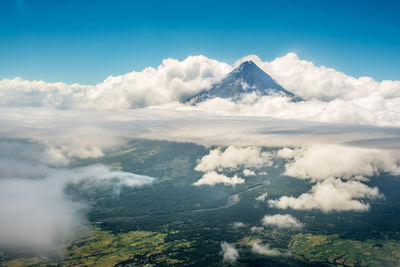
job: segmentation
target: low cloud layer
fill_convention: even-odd
[[[113,172],[102,165],[95,165],[79,168],[66,168],[66,166],[59,166],[60,162],[52,160],[47,149],[38,144],[26,141],[16,140],[1,140],[0,145],[2,149],[0,153],[0,212],[2,216],[0,223],[0,247],[34,250],[40,251],[40,253],[58,253],[57,249],[62,246],[65,241],[74,237],[76,233],[86,225],[85,211],[88,207],[85,203],[73,201],[64,191],[67,184],[76,183],[89,179],[96,182],[102,182],[102,186],[107,185],[112,190],[117,190],[122,186],[139,186],[152,183],[155,178],[126,172]]]
[[[289,214],[280,215],[282,214],[278,214],[274,215],[265,215],[262,220],[263,227],[264,226],[269,227],[275,227],[285,229],[298,229],[304,227],[302,226],[304,225],[291,215]]]

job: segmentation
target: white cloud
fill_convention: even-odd
[[[372,96],[363,99],[351,100],[335,99],[328,102],[317,99],[311,99],[306,101],[296,102],[292,102],[288,97],[272,96],[257,96],[254,92],[244,96],[238,101],[234,101],[230,99],[215,98],[200,103],[194,107],[182,107],[179,109],[195,109],[226,116],[267,116],[279,119],[292,119],[323,122],[372,125],[391,126],[400,126],[400,121],[397,115],[400,111],[400,97],[380,101]]]
[[[372,176],[384,172],[390,173],[396,175],[400,175],[400,154],[395,150],[389,150],[377,149],[339,145],[313,145],[307,148],[292,153],[293,160],[286,164],[285,175],[316,181],[324,180],[332,177],[349,179],[352,178],[357,178],[361,176]]]
[[[364,124],[392,126],[400,126],[400,81],[386,81],[378,82],[368,77],[355,78],[330,68],[316,66],[311,62],[299,59],[296,54],[291,53],[270,62],[264,62],[255,56],[249,56],[237,61],[251,59],[288,90],[307,100],[295,103],[284,97],[258,97],[254,94],[250,94],[237,103],[233,102],[228,99],[212,99],[194,107],[175,105],[175,108],[201,109],[213,113],[228,115],[267,116],[282,119],[296,119],[326,122]],[[49,107],[67,109],[125,109],[143,107],[151,105],[160,105],[184,100],[188,97],[196,94],[202,90],[210,88],[213,83],[223,78],[233,68],[227,64],[201,56],[191,56],[182,61],[167,59],[157,68],[149,67],[140,72],[135,71],[122,75],[108,78],[100,84],[89,86],[76,84],[68,85],[61,83],[48,83],[41,81],[25,81],[19,78],[11,80],[7,79],[0,80],[0,106],[22,106]]]
[[[270,153],[262,152],[260,148],[256,147],[240,147],[230,146],[223,151],[220,147],[216,149],[210,151],[208,155],[204,156],[199,162],[195,168],[195,170],[204,172],[208,171],[228,169],[232,169],[234,170],[240,167],[245,168],[259,168],[264,166],[268,166],[272,165]]]
[[[236,65],[245,60],[252,60],[261,68],[271,76],[286,89],[307,99],[312,99],[331,100],[339,98],[349,100],[359,99],[376,94],[381,97],[386,99],[391,98],[400,97],[400,81],[391,81],[387,80],[378,82],[369,77],[365,77],[355,78],[333,69],[322,66],[315,66],[312,62],[299,59],[295,53],[288,53],[287,55],[277,58],[270,62],[264,62],[255,55],[245,57],[237,62]]]
[[[85,219],[81,211],[84,206],[82,203],[73,202],[67,199],[57,181],[48,179],[33,180],[31,179],[12,179],[2,178],[0,181],[0,212],[2,215],[0,222],[0,245],[10,248],[37,250],[52,250],[63,244],[67,239],[73,237],[78,230],[84,226]]]
[[[232,225],[233,228],[236,229],[240,228],[245,227],[245,224],[242,222],[234,222]]]
[[[266,199],[268,195],[268,193],[266,192],[264,193],[254,199],[257,201],[264,202]]]
[[[237,184],[241,184],[245,182],[245,180],[235,175],[231,178],[222,174],[219,174],[214,171],[212,171],[204,174],[201,179],[200,179],[193,184],[193,185],[197,186],[206,185],[213,186],[220,183],[225,185],[229,185],[233,186]]]
[[[95,165],[78,168],[70,168],[48,159],[47,150],[41,145],[24,140],[0,140],[0,213],[3,217],[0,221],[0,246],[16,249],[26,249],[30,251],[40,251],[40,253],[55,253],[66,240],[74,237],[77,232],[85,226],[86,222],[84,212],[88,208],[86,203],[74,201],[66,195],[64,189],[69,184],[89,180],[94,182],[82,189],[88,190],[97,185],[107,186],[117,192],[121,186],[139,186],[152,183],[155,178],[126,172],[112,172],[103,165]]]
[[[291,215],[290,214],[280,215],[282,214],[278,214],[274,215],[265,215],[262,220],[262,224],[265,226],[270,226],[287,229],[298,229],[304,227],[302,226],[304,225]]]
[[[223,257],[223,262],[232,263],[236,262],[239,257],[239,254],[234,244],[233,244],[226,242],[222,242],[221,245],[221,249],[222,249],[221,253]]]
[[[256,174],[253,170],[245,169],[242,171],[242,174],[245,176],[255,176]]]
[[[67,85],[63,83],[47,83],[43,81],[28,81],[17,78],[12,80],[6,79],[0,81],[0,105],[9,106],[36,106],[60,108],[99,109],[114,109],[133,108],[163,104],[170,102],[183,100],[198,93],[202,90],[209,88],[211,84],[223,78],[231,69],[230,65],[202,56],[189,56],[184,60],[166,59],[156,68],[149,67],[140,72],[135,71],[115,77],[111,76],[101,83],[94,86],[86,86],[77,84]]]
[[[369,208],[369,204],[360,199],[374,199],[382,197],[377,187],[372,188],[357,181],[350,181],[344,182],[339,179],[335,179],[331,178],[322,182],[315,184],[309,192],[303,194],[298,197],[284,196],[276,200],[270,200],[269,202],[270,206],[282,209],[292,208],[298,210],[305,210],[318,209],[324,212],[337,211],[367,211]]]
[[[284,209],[290,208],[300,210],[318,209],[324,212],[337,211],[368,211],[370,206],[365,200],[380,198],[382,197],[377,187],[372,188],[362,183],[369,180],[366,178],[383,173],[388,173],[394,175],[400,175],[400,157],[397,149],[381,149],[340,145],[315,144],[305,148],[292,150],[285,148],[279,151],[284,151],[282,158],[287,158],[288,162],[285,166],[285,170],[284,174],[299,179],[310,179],[314,185],[310,191],[297,197],[289,196],[284,196],[277,200],[270,200],[269,204],[273,207]]]
[[[277,157],[287,159],[292,159],[296,154],[294,149],[289,148],[285,147],[286,148],[283,148],[277,151]]]
[[[281,255],[280,251],[274,248],[270,248],[270,247],[268,244],[264,245],[262,245],[260,240],[253,241],[251,249],[252,253],[268,256],[276,256]]]

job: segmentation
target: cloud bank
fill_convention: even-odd
[[[89,179],[95,182],[91,186],[96,186],[96,182],[101,182],[101,186],[109,186],[112,191],[118,191],[121,186],[140,186],[152,183],[155,178],[126,172],[113,172],[103,165],[94,165],[78,168],[68,168],[51,158],[51,153],[39,144],[26,141],[14,140],[0,140],[1,149],[0,156],[0,213],[3,217],[0,221],[0,247],[31,250],[46,254],[61,253],[58,249],[62,247],[65,241],[74,238],[76,233],[83,229],[86,224],[85,212],[88,207],[86,203],[73,201],[64,191],[68,184],[81,182]]]
[[[74,84],[70,85],[62,83],[47,83],[43,81],[28,81],[17,78],[12,80],[6,79],[0,81],[0,104],[4,106],[37,106],[70,109],[118,109],[135,108],[163,104],[175,101],[182,101],[209,87],[215,82],[223,78],[231,69],[228,64],[207,58],[203,56],[190,56],[184,60],[166,59],[157,68],[149,67],[140,72],[135,71],[115,77],[111,76],[104,81],[94,86]]]
[[[311,61],[302,60],[293,52],[269,62],[262,60],[253,54],[236,61],[236,66],[245,60],[252,60],[288,90],[302,97],[306,101],[294,102],[285,97],[269,96],[260,97],[254,94],[246,95],[241,101],[235,102],[228,99],[213,99],[200,104],[196,107],[180,105],[174,107],[181,109],[198,109],[214,113],[228,115],[267,116],[282,119],[297,119],[324,122],[347,123],[392,126],[400,126],[400,120],[398,116],[400,109],[400,81],[376,81],[368,77],[355,78],[330,68],[314,65]],[[47,107],[66,109],[127,109],[166,104],[174,102],[181,102],[203,90],[210,88],[212,84],[222,79],[233,67],[225,63],[202,56],[190,56],[184,60],[166,59],[157,68],[149,67],[141,71],[135,71],[115,77],[110,76],[104,81],[95,85],[87,85],[56,83],[47,83],[43,81],[27,81],[20,78],[0,80],[0,106],[18,106]]]

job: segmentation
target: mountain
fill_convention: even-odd
[[[238,99],[241,95],[253,92],[255,92],[260,95],[279,95],[291,97],[295,101],[299,101],[302,99],[282,87],[266,73],[262,70],[252,61],[245,61],[231,72],[221,81],[213,85],[211,89],[202,91],[197,95],[187,100],[193,104],[201,102],[205,100],[217,97],[226,98]]]

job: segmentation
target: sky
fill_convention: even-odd
[[[47,82],[58,82],[88,84],[96,84],[111,75],[120,75],[134,70],[140,71],[149,66],[157,67],[166,58],[184,59],[191,55],[202,55],[232,64],[238,59],[249,54],[256,54],[264,60],[272,60],[293,51],[302,58],[311,61],[318,66],[323,65],[356,77],[369,76],[377,80],[399,80],[400,66],[400,1],[206,1],[125,1],[27,0],[3,0],[0,4],[0,79],[20,77],[27,80],[43,80]]]

